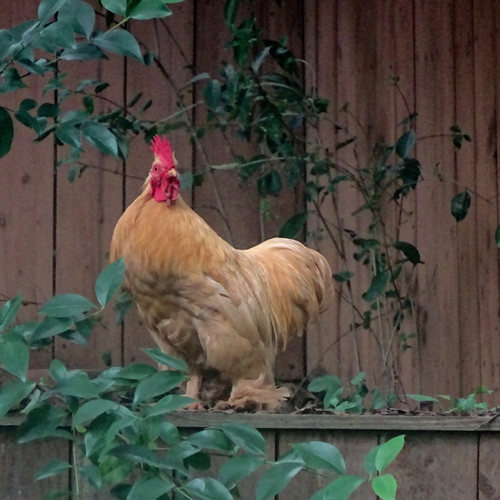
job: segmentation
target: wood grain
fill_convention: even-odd
[[[458,287],[453,285],[457,269],[456,224],[450,213],[450,201],[456,193],[454,186],[453,146],[448,137],[438,137],[419,142],[417,149],[418,158],[422,165],[424,181],[417,189],[417,243],[425,265],[418,268],[418,317],[420,360],[419,374],[421,393],[435,393],[458,394],[460,390],[458,373],[460,369],[458,319]],[[416,107],[418,111],[417,134],[423,136],[444,134],[454,122],[453,50],[452,29],[452,2],[446,1],[429,3],[418,0],[415,5],[415,65]],[[433,327],[439,323],[444,326],[440,329]],[[428,75],[439,75],[439,80]]]
[[[500,445],[500,437],[493,433],[486,433],[479,436],[478,445],[479,450],[478,457],[479,461],[478,476],[478,500],[488,500],[500,498],[500,460],[498,452]]]
[[[21,310],[18,320],[23,322],[33,320],[40,305],[52,296],[53,256],[53,180],[54,166],[53,143],[50,138],[41,143],[34,143],[36,134],[12,117],[14,121],[14,137],[11,151],[0,162],[0,307],[4,300],[13,297],[20,291],[24,300],[33,303]],[[0,95],[0,104],[13,112],[17,110],[22,100],[30,97],[38,102],[53,102],[53,93],[42,95],[43,87],[48,79],[37,76],[29,76],[25,80],[29,88],[10,93]],[[13,26],[37,17],[36,3],[11,3],[8,9],[3,9],[1,24],[2,28]],[[31,367],[44,367],[51,359],[51,349],[35,353],[31,357]]]
[[[394,475],[398,482],[398,497],[419,500],[450,498],[471,499],[476,498],[477,480],[477,438],[473,434],[461,435],[454,433],[444,433],[439,435],[427,433],[406,433],[405,446],[395,461],[388,467],[387,471]],[[401,432],[395,431],[387,435],[384,441]]]
[[[69,476],[67,472],[39,481],[35,480],[35,474],[39,468],[54,459],[69,461],[69,443],[63,440],[50,439],[38,442],[32,442],[20,445],[16,441],[17,428],[13,427],[1,427],[0,428],[0,456],[2,457],[0,469],[0,498],[7,500],[21,500],[42,498],[44,494],[53,489],[68,491]]]

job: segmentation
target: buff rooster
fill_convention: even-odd
[[[235,249],[215,233],[183,200],[179,193],[179,173],[170,145],[166,139],[156,136],[152,142],[154,161],[141,193],[118,220],[112,239],[110,253],[111,261],[124,256],[126,266],[125,287],[137,305],[142,320],[160,349],[169,354],[184,359],[189,367],[190,377],[186,387],[186,394],[196,400],[190,409],[202,409],[206,404],[221,408],[275,410],[288,395],[288,389],[275,387],[273,368],[276,355],[292,337],[299,335],[327,308],[334,296],[330,268],[324,256],[297,241],[283,238],[273,238],[247,250]]]

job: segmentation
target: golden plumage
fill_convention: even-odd
[[[324,256],[294,240],[273,238],[247,250],[235,249],[221,238],[179,197],[169,206],[154,200],[146,182],[145,188],[118,221],[112,238],[110,256],[112,261],[124,256],[126,267],[125,286],[138,306],[139,312],[152,336],[161,349],[187,361],[191,376],[185,393],[197,399],[204,381],[211,382],[216,389],[212,397],[225,399],[217,407],[254,407],[274,410],[287,394],[286,389],[274,386],[273,365],[278,349],[283,349],[291,338],[302,333],[331,302],[333,291],[330,268]],[[224,385],[229,386],[229,394],[224,394]]]

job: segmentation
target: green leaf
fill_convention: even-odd
[[[342,383],[338,377],[334,375],[323,375],[325,376],[318,377],[314,379],[310,382],[308,386],[308,390],[312,392],[321,392],[331,390],[336,390],[340,387],[342,387]]]
[[[34,382],[25,382],[15,379],[1,384],[0,387],[0,418],[4,417],[10,409],[20,403],[23,399],[29,395],[36,385]]]
[[[217,429],[206,429],[190,435],[187,439],[189,443],[202,449],[207,449],[223,451],[231,451],[233,448],[233,444],[221,430]]]
[[[80,131],[73,126],[64,124],[62,124],[56,128],[55,133],[56,136],[62,143],[67,144],[79,149],[81,148]]]
[[[451,213],[455,218],[457,222],[463,220],[466,216],[468,212],[470,206],[471,200],[470,194],[466,191],[464,191],[454,196],[451,203]]]
[[[151,376],[141,381],[137,387],[134,394],[133,403],[135,405],[148,400],[165,393],[179,386],[186,378],[184,374],[172,371],[162,371]]]
[[[29,363],[29,350],[23,338],[14,334],[8,333],[0,336],[0,365],[7,371],[21,380],[25,382]]]
[[[423,263],[420,258],[420,255],[418,250],[414,245],[407,242],[402,241],[398,241],[392,245],[393,247],[401,251],[411,263],[415,265],[421,263]]]
[[[74,325],[74,320],[70,318],[62,318],[46,316],[37,326],[29,339],[30,343],[36,342],[43,339],[49,338],[67,331]]]
[[[285,222],[285,223],[281,228],[279,233],[279,237],[288,238],[295,238],[300,232],[303,228],[307,221],[308,214],[309,213],[305,212],[295,214]]]
[[[128,500],[154,500],[169,492],[175,485],[167,476],[160,477],[145,477],[140,479],[134,483],[126,498]]]
[[[101,4],[102,4],[104,8],[113,13],[118,14],[122,16],[125,16],[127,5],[127,0],[101,0]]]
[[[65,4],[61,8],[58,15],[58,20],[69,24],[75,32],[86,37],[88,39],[92,32],[95,21],[95,13],[93,8],[87,3],[81,0],[66,0]]]
[[[74,49],[76,46],[72,26],[67,23],[60,21],[58,21],[51,24],[42,30],[40,34],[44,41],[54,46],[55,49],[66,48]]]
[[[208,108],[213,111],[216,111],[221,104],[222,100],[222,96],[221,83],[217,80],[213,79],[206,84],[203,89],[203,94],[205,103]]]
[[[277,195],[281,193],[282,189],[282,182],[280,174],[277,170],[273,170],[266,173],[257,179],[257,186],[260,197],[265,197],[268,195]]]
[[[406,189],[400,188],[403,189],[401,192],[403,195],[410,188],[414,189],[416,186],[420,177],[421,170],[421,166],[419,161],[413,158],[405,158],[401,167],[399,171],[399,176],[404,185]],[[396,192],[396,197],[400,193]]]
[[[414,130],[410,130],[403,134],[397,141],[395,149],[397,155],[402,159],[406,158],[411,150],[416,144],[416,136]]]
[[[54,390],[64,395],[87,399],[96,398],[99,396],[97,388],[90,380],[87,373],[80,370],[75,370],[67,371],[62,363],[58,360],[53,360],[49,370],[51,377],[55,380],[57,384]]]
[[[66,471],[72,467],[67,461],[65,461],[58,459],[54,459],[49,462],[39,469],[36,473],[35,478],[38,480],[45,479]]]
[[[115,29],[115,30],[102,33],[97,36],[92,41],[103,50],[113,52],[126,57],[131,57],[143,62],[143,60],[138,42],[131,33],[122,29]]]
[[[381,445],[377,445],[372,448],[366,455],[364,459],[364,466],[368,473],[372,476],[376,474],[377,470],[375,465],[375,461],[378,450],[380,446]]]
[[[159,458],[150,450],[146,447],[134,445],[120,445],[109,451],[109,454],[135,464],[144,464],[163,469],[169,468],[169,466]]]
[[[186,406],[194,401],[193,399],[186,396],[171,394],[169,394],[157,402],[152,406],[146,409],[145,413],[147,418],[165,414],[169,412],[177,410]]]
[[[42,24],[46,23],[51,17],[55,15],[64,4],[66,0],[42,0],[38,8],[38,18]]]
[[[367,302],[371,302],[384,293],[386,288],[389,281],[390,276],[388,271],[381,271],[372,277],[372,281],[368,290],[362,294],[362,298]]]
[[[335,274],[333,274],[333,277],[336,281],[341,283],[349,281],[354,275],[355,274],[348,270],[346,270]]]
[[[296,474],[301,471],[303,467],[303,463],[284,462],[282,463],[278,463],[273,465],[262,474],[257,483],[256,490],[256,500],[267,500],[282,491]]]
[[[265,461],[264,458],[253,455],[239,455],[231,458],[225,462],[219,470],[217,479],[229,489],[233,488],[237,482],[247,477],[263,465]]]
[[[71,433],[58,428],[65,420],[67,415],[66,411],[60,407],[54,406],[46,402],[44,405],[31,410],[26,419],[19,427],[18,442],[24,443],[38,439],[55,436],[63,436],[67,438],[72,439]]]
[[[83,61],[103,59],[107,59],[107,57],[101,49],[97,46],[91,43],[83,42],[82,43],[78,43],[74,49],[66,49],[60,54],[60,58],[64,60],[76,60]]]
[[[226,22],[227,26],[231,28],[234,25],[239,5],[239,0],[226,0],[224,8],[224,18]]]
[[[339,450],[334,446],[326,442],[314,441],[309,442],[299,443],[292,445],[292,449],[295,450],[306,465],[314,469],[322,469],[331,470],[339,474],[345,474],[345,462]]]
[[[375,458],[375,467],[378,472],[382,472],[397,456],[401,451],[404,445],[405,436],[403,435],[394,437],[385,443],[379,445]]]
[[[232,442],[242,449],[250,453],[260,455],[265,454],[266,446],[264,438],[256,429],[244,424],[235,424],[226,423],[217,427],[221,429]]]
[[[93,399],[81,405],[73,417],[73,426],[78,426],[93,420],[104,413],[112,410],[117,411],[125,408],[113,401],[102,399]]]
[[[133,380],[141,380],[159,371],[153,366],[149,364],[143,363],[133,363],[120,369],[119,370],[116,375],[117,378],[121,378]]]
[[[98,301],[102,308],[106,306],[121,286],[125,272],[125,266],[124,259],[122,258],[110,264],[101,272],[95,283],[95,291]]]
[[[172,11],[168,8],[164,0],[143,0],[134,5],[130,10],[128,8],[126,15],[131,18],[139,20],[145,20],[157,18],[162,18],[171,15]]]
[[[199,478],[191,480],[181,488],[192,494],[197,498],[204,500],[234,500],[231,494],[227,489],[227,488],[218,481],[212,478]]]
[[[202,451],[200,451],[192,455],[191,455],[184,460],[185,467],[190,467],[200,471],[207,471],[211,466],[211,459],[209,454]]]
[[[0,129],[2,132],[0,135],[0,158],[6,155],[10,151],[12,143],[14,131],[13,128],[13,122],[9,112],[5,108],[0,106]]]
[[[11,67],[2,72],[2,76],[4,81],[0,84],[0,93],[7,93],[26,87],[21,78],[18,72],[15,68]]]
[[[382,500],[394,500],[396,497],[397,483],[394,477],[390,474],[386,474],[384,475],[378,476],[373,479],[371,484],[374,492]]]
[[[84,297],[77,294],[71,294],[63,294],[57,295],[48,300],[41,308],[39,312],[46,316],[52,317],[67,318],[75,316],[79,316],[88,311],[97,307],[94,304]]]
[[[310,500],[347,500],[352,493],[364,482],[364,479],[354,475],[343,475],[334,480],[326,487],[320,490],[311,496]]]
[[[407,394],[407,397],[416,401],[421,402],[434,402],[439,403],[439,400],[433,397],[419,394]]]
[[[22,298],[20,292],[16,296],[6,302],[5,303],[0,310],[0,332],[3,332],[16,318],[22,303]]]
[[[47,102],[40,105],[37,111],[37,116],[40,117],[50,117],[52,118],[57,117],[60,111],[59,108],[56,104]]]
[[[92,145],[104,153],[118,157],[118,147],[115,135],[107,128],[99,123],[93,122],[86,122],[81,126],[81,131],[85,139]]]
[[[499,225],[496,230],[495,235],[496,246],[500,248],[500,225]]]
[[[160,364],[162,364],[176,370],[182,371],[187,373],[188,369],[187,365],[184,360],[179,359],[162,352],[159,348],[145,348],[141,350],[147,354],[147,355]]]

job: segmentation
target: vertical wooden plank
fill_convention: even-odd
[[[496,6],[496,1],[486,1],[473,4],[474,32],[475,36],[474,55],[474,75],[475,127],[474,136],[476,148],[475,162],[476,168],[476,190],[482,196],[477,198],[476,224],[477,228],[477,268],[479,315],[479,325],[481,357],[481,383],[490,389],[500,390],[500,367],[498,363],[498,353],[500,349],[500,313],[498,249],[495,244],[495,233],[498,223],[498,217],[493,200],[498,204],[497,143],[498,126],[496,105],[492,105],[491,96],[495,95],[495,77],[498,77],[498,69],[490,60],[495,51],[495,17],[491,15]]]
[[[401,125],[402,120],[415,110],[414,37],[414,18],[413,3],[405,0],[395,0],[393,5],[392,28],[392,36],[394,43],[394,60],[391,66],[392,73],[399,79],[398,84],[401,94],[395,93],[394,107],[395,111],[394,132],[394,138],[400,137],[405,130]],[[420,393],[419,382],[419,352],[417,340],[409,340],[410,349],[402,352],[401,342],[395,348],[400,351],[397,360],[397,373],[402,385],[396,388],[399,392],[403,391],[407,393]],[[404,214],[401,220],[399,239],[417,245],[416,238],[416,193],[413,191],[408,194],[403,203]],[[414,310],[412,315],[407,311],[405,320],[402,325],[403,331],[406,335],[417,333],[417,318]],[[409,292],[412,298],[416,300],[415,270],[411,270],[413,276],[406,275],[405,287]],[[396,222],[393,231],[397,231]]]
[[[0,428],[0,457],[2,457],[0,471],[0,498],[7,500],[22,500],[39,498],[52,489],[57,489],[67,491],[69,487],[69,473],[64,473],[39,481],[35,481],[35,474],[38,469],[53,459],[68,460],[69,456],[69,441],[53,439],[33,442],[21,445],[16,442],[17,427],[4,427]]]
[[[457,395],[459,388],[458,295],[456,281],[457,258],[456,239],[456,223],[450,215],[450,201],[456,192],[453,182],[454,178],[453,147],[449,138],[443,137],[420,143],[418,147],[418,157],[422,165],[425,182],[420,185],[417,191],[417,244],[426,266],[420,266],[418,277],[419,310],[418,308],[421,389],[422,393],[435,392]],[[417,131],[419,136],[445,133],[454,121],[453,76],[452,1],[428,2],[417,0],[415,5],[416,69],[416,103],[419,114]],[[445,178],[445,183],[432,171],[440,161],[439,174]]]
[[[190,1],[171,6],[173,15],[158,21],[134,22],[130,28],[139,41],[155,53],[160,63],[170,75],[169,81],[154,62],[151,66],[145,66],[135,61],[127,60],[127,86],[126,90],[127,100],[132,99],[138,92],[144,92],[139,104],[152,98],[153,103],[143,118],[153,121],[163,119],[175,113],[177,100],[176,90],[185,84],[192,76],[186,66],[192,63],[193,39],[194,5]],[[152,154],[149,146],[140,136],[131,140],[129,157],[126,164],[126,202],[127,206],[138,196],[152,164]],[[124,360],[126,364],[139,360],[151,360],[142,353],[141,348],[152,347],[154,343],[144,327],[137,319],[135,306],[126,318],[124,340]],[[176,155],[180,172],[190,172],[192,168],[192,149],[187,132],[183,131],[167,133]],[[187,202],[191,202],[191,192],[183,192],[182,195]]]
[[[406,443],[401,453],[389,467],[387,471],[394,475],[398,483],[398,498],[417,500],[454,498],[459,499],[476,499],[477,469],[477,437],[472,433],[432,433],[406,432]]]
[[[7,299],[21,292],[23,299],[33,304],[24,308],[19,317],[20,321],[32,320],[41,304],[51,297],[52,293],[53,175],[54,162],[52,140],[48,139],[40,143],[34,143],[35,133],[14,119],[14,138],[12,148],[9,154],[0,160],[0,305]],[[52,94],[41,95],[47,79],[35,75],[25,78],[25,83],[29,87],[15,92],[0,95],[0,104],[12,111],[16,111],[21,101],[26,98],[31,98],[41,102],[47,101],[52,102]],[[10,28],[25,21],[37,18],[37,3],[15,3],[2,10],[1,28]],[[50,348],[42,352],[32,354],[30,367],[39,368],[46,366],[51,356]]]
[[[116,174],[122,164],[118,159],[101,154],[83,140],[84,154],[80,161],[91,166],[71,184],[66,180],[66,169],[60,169],[57,176],[56,207],[57,214],[56,227],[56,293],[79,293],[95,301],[94,288],[95,281],[101,270],[107,265],[109,244],[114,225],[122,208],[122,179]],[[110,352],[112,363],[121,364],[122,339],[120,327],[115,324],[113,311],[109,311],[102,325],[96,328],[89,338],[89,348],[84,348],[60,338],[55,341],[55,355],[69,367],[90,368],[104,368],[101,357],[106,351]],[[111,100],[114,104],[98,98],[94,98],[95,112],[109,111],[123,105],[124,57],[109,54],[109,60],[82,63],[76,62],[61,62],[60,71],[68,73],[66,84],[73,88],[83,79],[96,78],[110,83],[110,87],[103,92],[102,96]],[[70,106],[81,107],[82,95],[76,95],[63,103],[63,110]],[[69,151],[65,148],[58,148],[59,159]],[[102,16],[97,16],[97,23],[104,23]],[[92,93],[93,89],[89,86],[86,90]]]
[[[319,2],[311,0],[305,3],[305,12],[304,57],[308,64],[305,83],[307,88],[315,88],[319,96],[327,98],[329,102],[329,111],[333,119],[322,121],[317,132],[310,126],[307,131],[309,141],[320,141],[325,147],[331,147],[336,141],[336,116],[337,70],[336,43],[337,1]],[[340,322],[342,299],[342,289],[339,285],[333,305],[320,318],[318,324],[308,330],[306,340],[308,374],[314,375],[324,371],[336,373],[341,362],[340,350],[338,344],[343,333]],[[307,225],[308,232],[318,237],[311,237],[308,243],[323,254],[327,259],[334,273],[341,271],[343,264],[331,241],[328,239],[319,216],[310,216]],[[334,207],[329,204],[322,208],[324,217],[329,220],[334,218]],[[315,208],[310,206],[310,211]]]
[[[348,431],[287,430],[281,430],[279,436],[279,456],[290,449],[292,444],[301,442],[320,441],[332,444],[339,449],[346,463],[346,473],[366,477],[363,462],[365,456],[369,450],[378,444],[377,431],[362,431],[353,433]],[[315,492],[327,486],[330,482],[327,478],[314,474],[302,471],[294,478],[286,489],[278,495],[278,500],[295,499],[307,499]],[[355,500],[363,500],[376,499],[369,484],[364,484],[348,498]]]
[[[483,224],[478,227],[478,199],[473,196],[473,200],[467,218],[457,224],[457,255],[458,259],[457,278],[459,297],[459,339],[461,367],[460,372],[460,395],[468,394],[476,390],[481,383],[481,347],[477,337],[480,330],[480,321],[478,287],[478,233]],[[475,126],[474,90],[475,84],[474,72],[470,71],[474,58],[474,26],[473,3],[466,1],[454,2],[454,64],[456,123],[467,133],[473,134],[473,145],[466,142],[456,154],[456,168],[457,192],[469,187],[472,192],[477,192],[476,179],[476,170],[479,165],[475,160],[476,139]],[[496,218],[495,210],[490,208]]]
[[[478,500],[486,500],[495,499],[500,497],[500,458],[498,451],[500,448],[500,435],[497,433],[480,433],[478,442],[479,450],[478,458],[479,462],[478,475]]]

